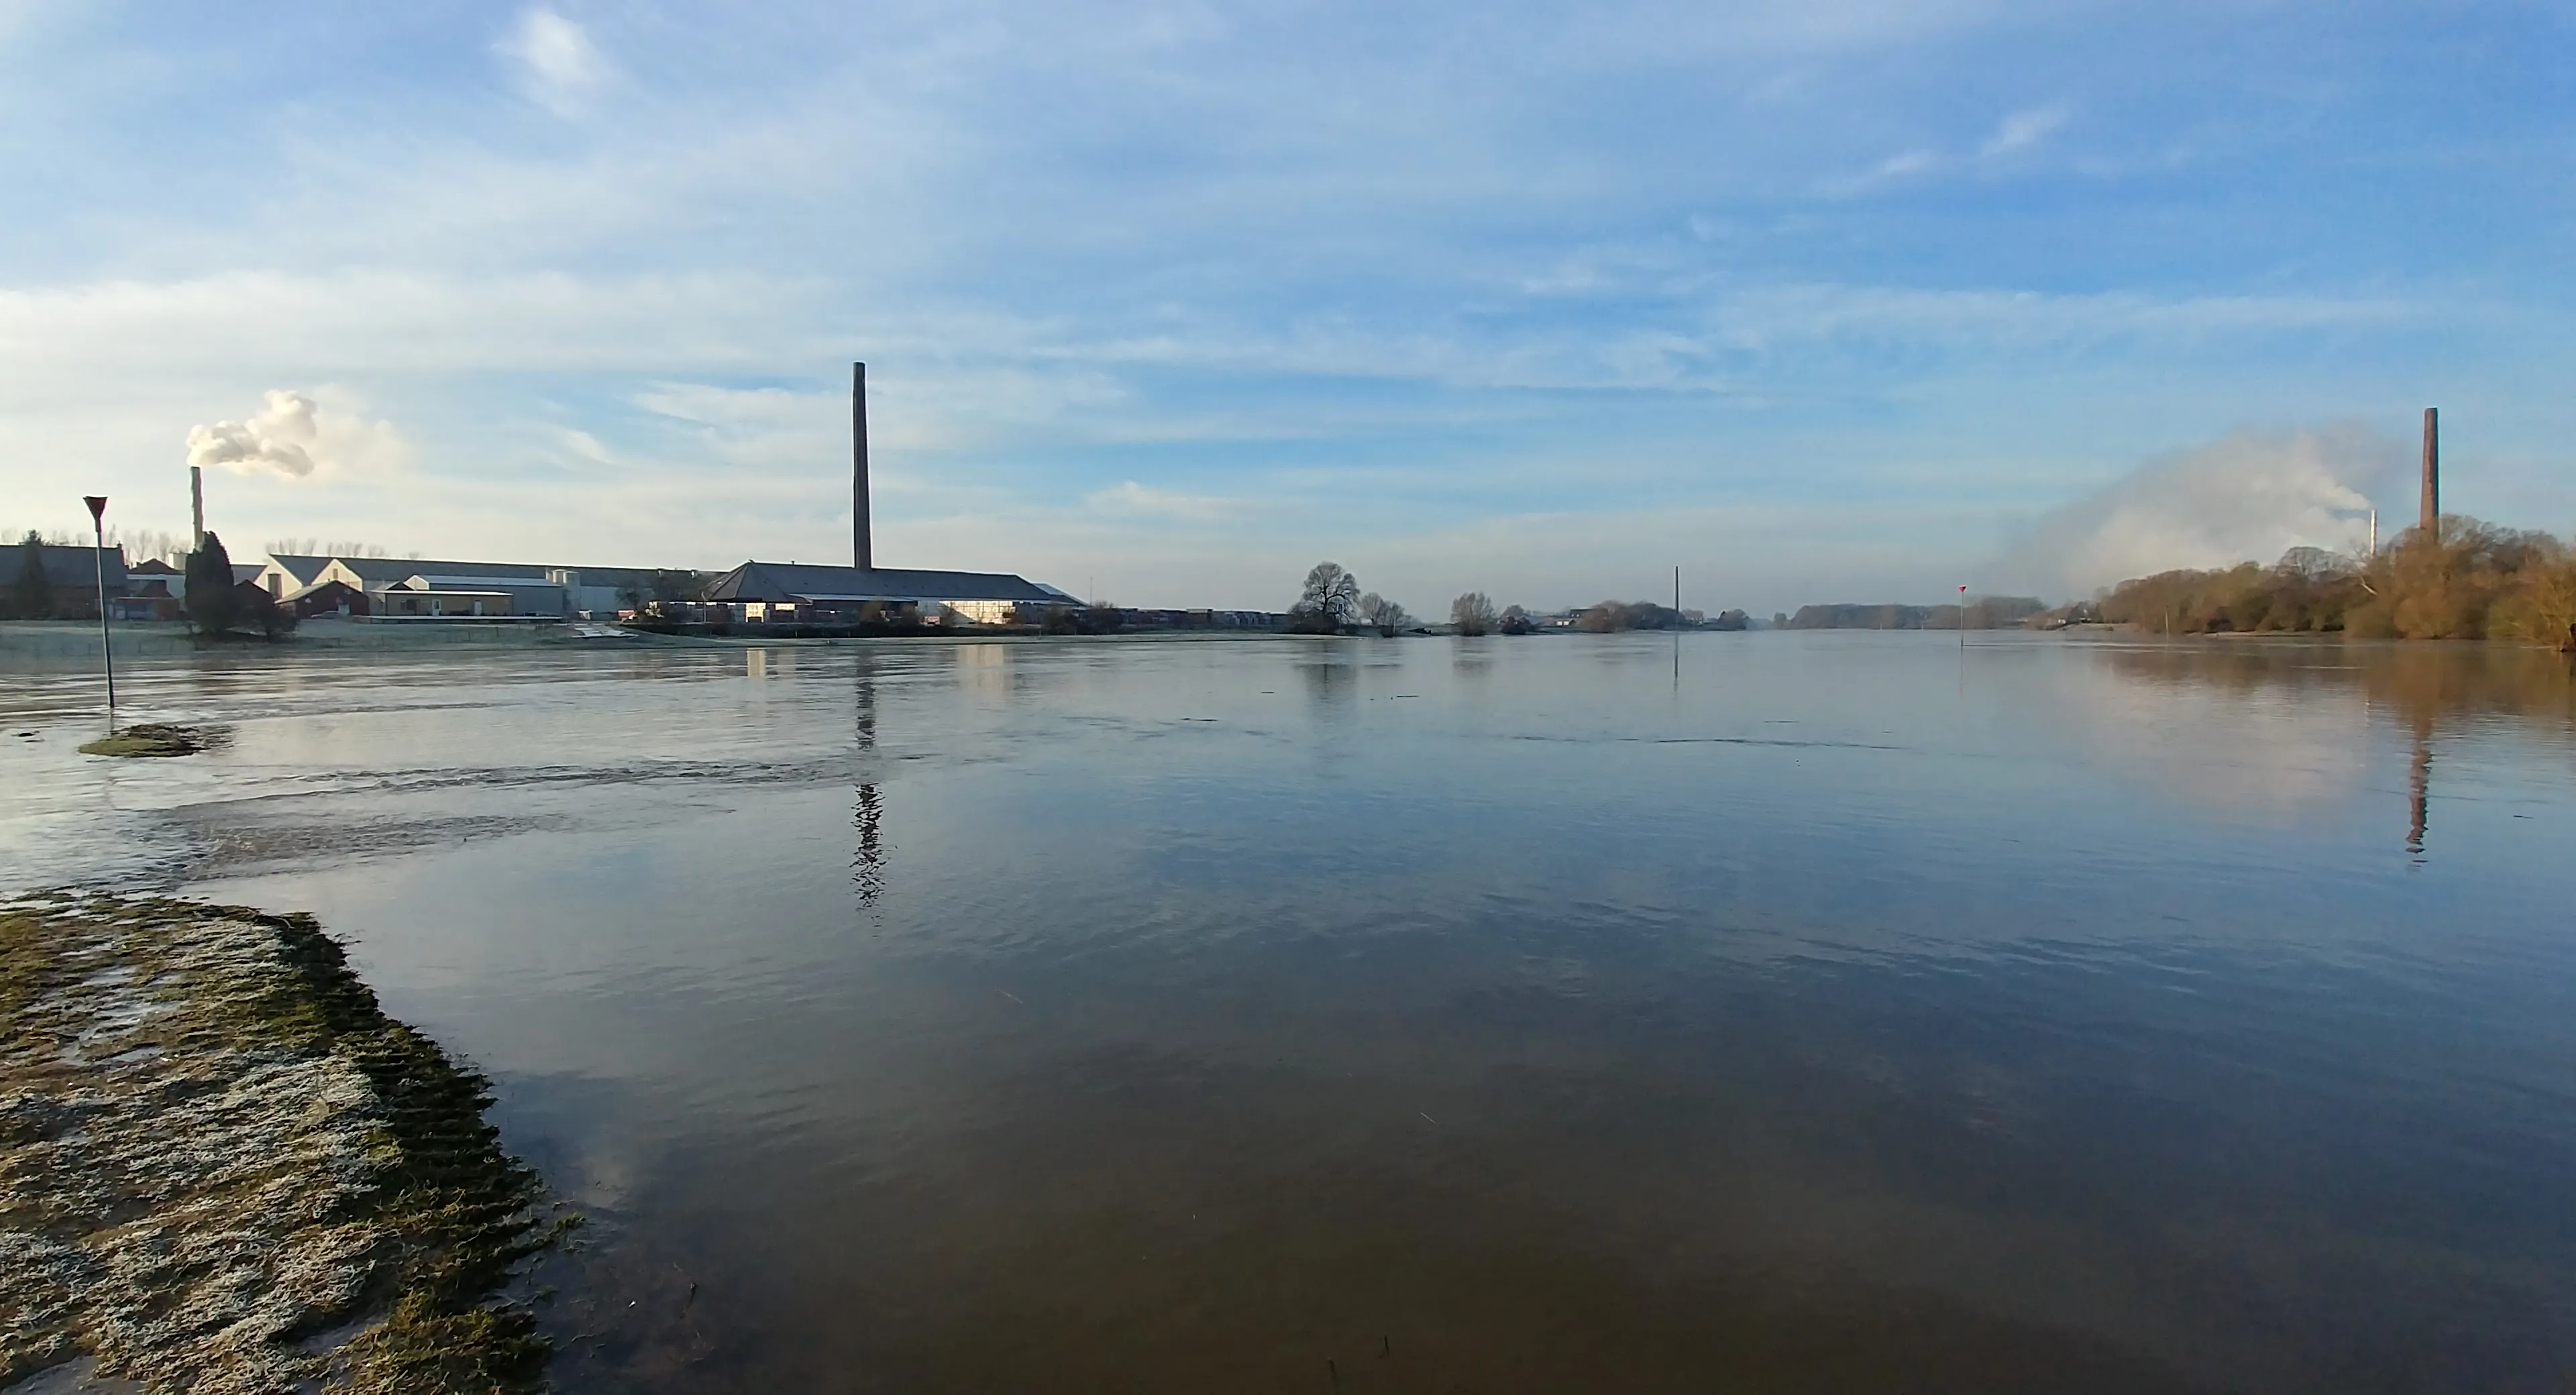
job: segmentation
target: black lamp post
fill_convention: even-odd
[[[99,616],[101,626],[103,663],[106,681],[109,726],[112,734],[115,720],[115,698],[107,595],[104,582],[103,515],[108,503],[106,496],[84,496],[84,501],[93,517],[95,546],[94,551],[94,567],[97,584]]]

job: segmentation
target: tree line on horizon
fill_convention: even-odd
[[[1405,608],[1372,592],[1362,593],[1355,576],[1340,564],[1326,561],[1311,568],[1297,601],[1287,611],[1288,627],[1293,633],[1336,634],[1350,628],[1372,629],[1386,638],[1421,626]],[[1594,633],[1704,627],[1725,630],[1744,630],[1751,626],[1746,612],[1728,609],[1711,622],[1700,612],[1675,609],[1647,601],[1604,601],[1581,612],[1575,619],[1576,629]],[[1537,629],[1537,617],[1517,604],[1498,608],[1484,592],[1474,590],[1454,598],[1449,621],[1458,636],[1525,635]]]
[[[2128,625],[2155,633],[2314,632],[2373,638],[2518,640],[2545,643],[2576,651],[2576,547],[2543,530],[2515,530],[2464,516],[2445,515],[2432,537],[2415,527],[2373,556],[2354,557],[2311,547],[2294,548],[2269,567],[2251,561],[2215,570],[2180,569],[2120,582],[2065,617]]]

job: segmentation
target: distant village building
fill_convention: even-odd
[[[371,604],[363,591],[336,580],[327,580],[301,588],[278,602],[292,610],[298,621],[321,616],[368,616],[371,612]]]
[[[565,587],[538,577],[422,573],[417,573],[368,594],[372,617],[383,619],[416,618],[475,618],[559,621],[569,618],[565,602]]]
[[[38,564],[49,592],[49,616],[58,619],[97,619],[101,559],[96,547],[42,545]],[[0,599],[12,594],[26,566],[25,548],[19,544],[0,545]],[[127,570],[121,548],[111,548],[103,555],[105,588],[112,601],[127,591]]]
[[[177,621],[185,618],[184,603],[186,584],[184,569],[155,557],[127,568],[125,595],[111,598],[111,612],[115,619],[126,621]]]

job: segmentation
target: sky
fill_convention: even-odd
[[[2576,529],[2576,4],[1741,0],[1737,3],[1056,3],[200,4],[0,0],[0,527],[86,530],[78,495],[105,492],[123,528],[185,531],[189,459],[206,460],[209,521],[239,557],[291,538],[364,543],[438,558],[723,569],[745,559],[847,561],[849,363],[868,362],[879,563],[1016,572],[1119,604],[1284,607],[1323,558],[1425,615],[1469,588],[1537,608],[1670,594],[1707,611],[2013,591],[2064,598],[2147,565],[2205,565],[2411,519],[2420,409],[2442,407],[2446,507],[2526,528]]]

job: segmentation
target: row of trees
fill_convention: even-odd
[[[1337,563],[1323,562],[1310,570],[1298,601],[1289,611],[1289,628],[1296,633],[1331,634],[1353,627],[1370,628],[1389,638],[1417,624],[1401,605],[1361,591],[1355,576]],[[1677,610],[1650,602],[1604,601],[1578,615],[1575,628],[1596,632],[1696,627],[1708,622],[1700,612]],[[1529,634],[1536,628],[1536,618],[1518,605],[1498,608],[1484,592],[1472,591],[1454,598],[1450,613],[1450,625],[1462,636]],[[1713,628],[1742,630],[1749,627],[1749,617],[1738,609],[1719,615]]]
[[[2094,618],[2162,633],[2277,632],[2340,632],[2360,637],[2520,639],[2576,647],[2576,548],[2546,532],[2507,529],[2467,517],[2448,516],[2433,537],[2413,528],[2377,555],[2359,559],[2312,548],[2293,549],[2269,568],[2251,562],[2214,571],[2178,570],[2123,582],[2097,599]]]
[[[1288,627],[1294,633],[1337,634],[1349,627],[1366,627],[1390,638],[1418,623],[1401,605],[1372,592],[1362,593],[1355,576],[1336,562],[1318,563],[1308,574],[1299,598],[1288,613]]]

